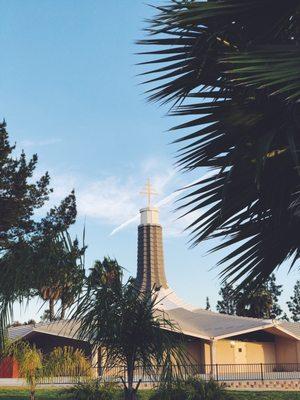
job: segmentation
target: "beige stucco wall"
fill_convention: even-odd
[[[234,341],[227,339],[229,340],[220,340],[215,342],[215,363],[222,364],[249,363],[276,363],[276,357],[275,344],[270,342],[246,342]],[[204,348],[205,348],[205,362],[209,364],[210,362],[210,350],[209,343],[207,343]],[[241,348],[243,353],[242,355],[237,354],[239,348]]]
[[[275,341],[276,353],[276,362],[279,363],[298,363],[300,359],[300,349],[299,342],[298,342],[294,340],[287,339],[280,337],[276,337]]]
[[[300,341],[296,341],[292,339],[288,339],[280,337],[276,337],[274,342],[251,342],[226,339],[217,341],[215,341],[215,352],[214,350],[215,358],[214,363],[223,364],[232,364],[245,363],[249,364],[260,363],[268,364],[279,363],[300,363]],[[187,347],[189,352],[196,363],[201,364],[211,364],[211,357],[210,342],[201,340],[197,340],[187,342]],[[239,353],[239,348],[243,351]]]
[[[275,345],[274,343],[266,342],[262,342],[252,343],[250,342],[246,344],[246,353],[247,363],[263,363],[272,364],[276,362],[276,356]]]
[[[231,364],[235,363],[234,353],[234,349],[231,345],[231,341],[227,340],[221,340],[216,342],[215,362],[219,364]]]

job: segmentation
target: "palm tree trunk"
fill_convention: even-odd
[[[62,300],[61,309],[61,313],[60,318],[61,320],[65,319],[66,312],[67,308],[67,304]]]
[[[133,386],[134,371],[134,367],[132,363],[128,363],[127,368],[127,376],[128,382],[127,387],[125,390],[125,400],[137,400],[137,397],[136,390]]]
[[[35,391],[34,390],[30,390],[30,400],[35,400]]]
[[[49,317],[51,323],[54,319],[54,300],[50,298],[49,301]]]
[[[35,378],[31,377],[30,382],[30,400],[35,400]]]

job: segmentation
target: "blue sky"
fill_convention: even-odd
[[[139,50],[133,41],[143,37],[144,19],[152,15],[153,10],[141,0],[62,0],[58,1],[48,0],[0,0],[2,14],[0,30],[0,43],[2,52],[0,82],[0,117],[6,119],[12,140],[29,155],[36,152],[39,156],[38,174],[48,170],[52,178],[52,185],[55,191],[49,203],[56,204],[74,187],[78,200],[78,222],[71,232],[80,236],[86,219],[87,241],[87,268],[98,258],[108,255],[115,258],[134,276],[136,269],[136,223],[112,236],[110,234],[114,228],[136,214],[146,201],[139,194],[147,178],[151,177],[158,192],[157,201],[205,173],[201,170],[195,175],[178,173],[173,166],[173,157],[176,147],[168,144],[173,138],[167,129],[178,122],[173,118],[165,117],[167,109],[147,102],[136,74],[142,70],[134,65],[141,60],[134,54]],[[219,259],[218,255],[207,255],[208,243],[191,250],[187,245],[188,237],[183,231],[189,219],[176,221],[178,214],[174,214],[174,203],[161,208],[161,219],[165,232],[165,262],[169,283],[182,298],[203,307],[207,295],[214,306],[216,302],[219,285],[216,269],[211,270]],[[26,310],[16,307],[15,318],[22,321],[34,316],[38,321],[42,302],[33,300]],[[296,269],[287,276],[287,271],[283,269],[278,273],[278,279],[285,287],[282,303],[289,298],[297,275]],[[151,4],[161,4],[159,0]]]

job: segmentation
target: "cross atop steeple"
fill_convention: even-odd
[[[149,177],[148,179],[145,188],[139,193],[147,196],[147,207],[150,208],[151,206],[151,196],[153,195],[157,195],[157,192],[152,188],[151,183]]]

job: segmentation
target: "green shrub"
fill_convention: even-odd
[[[68,398],[75,400],[117,400],[121,399],[122,391],[113,384],[100,384],[98,380],[92,380],[86,383],[78,383],[72,388],[68,390]]]
[[[169,385],[162,386],[158,388],[150,398],[150,400],[228,400],[232,399],[231,395],[227,392],[225,390],[223,386],[221,386],[212,380],[207,382],[200,380],[190,378],[189,380],[183,381],[178,380]]]

